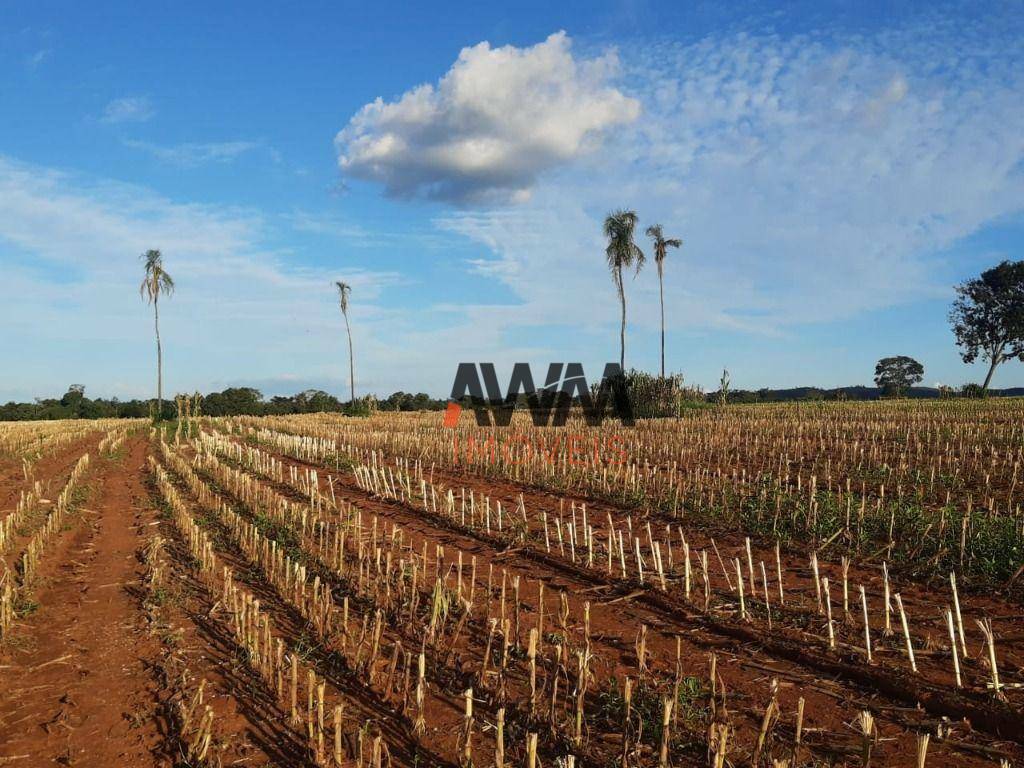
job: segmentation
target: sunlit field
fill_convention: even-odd
[[[66,687],[69,663],[83,680],[118,668],[127,693],[153,668],[160,673],[150,706],[165,730],[163,750],[181,765],[375,766],[470,765],[918,765],[923,754],[937,765],[990,765],[1022,759],[1024,634],[1020,610],[1024,541],[1018,497],[1024,402],[955,400],[700,407],[679,418],[592,427],[574,415],[564,427],[535,428],[523,412],[507,428],[478,427],[470,410],[448,429],[441,413],[182,418],[156,428],[141,420],[28,422],[2,426],[2,665],[12,684],[0,707],[11,756],[63,741],[69,729],[105,727],[112,755],[136,743],[131,721],[92,723],[97,693]],[[60,726],[41,732],[17,726],[18,717],[55,704]],[[61,650],[71,632],[76,654]]]

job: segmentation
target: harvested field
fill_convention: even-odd
[[[142,421],[28,423],[0,428],[0,595],[0,765],[249,766],[994,766],[1024,762],[1024,535],[1018,487],[1024,450],[1024,402],[992,401],[842,403],[701,409],[682,419],[594,427],[572,418],[564,427],[538,428],[517,413],[509,427],[477,427],[471,412],[446,429],[439,414],[194,418],[157,429]]]

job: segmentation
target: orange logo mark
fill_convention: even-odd
[[[444,416],[443,425],[446,428],[454,428],[457,424],[462,410],[461,406],[453,402],[449,402]]]

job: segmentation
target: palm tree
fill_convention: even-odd
[[[646,233],[653,241],[653,251],[658,273],[659,283],[659,291],[661,314],[661,377],[665,378],[665,330],[663,284],[663,263],[666,257],[668,248],[679,248],[682,244],[682,240],[674,238],[664,239],[662,225],[656,224],[646,228]]]
[[[620,355],[620,368],[625,373],[624,354],[625,345],[626,305],[623,278],[623,268],[634,267],[639,272],[645,261],[645,256],[633,240],[638,216],[634,211],[620,210],[607,215],[604,224],[604,234],[608,239],[606,250],[607,261],[621,304]]]
[[[348,338],[350,363],[350,388],[351,400],[353,407],[355,404],[354,381],[354,369],[352,339],[348,316],[347,312],[351,288],[348,284],[341,281],[336,281],[336,285],[339,293],[339,302],[341,311],[344,316]]]
[[[157,383],[157,396],[158,406],[156,414],[157,421],[162,417],[162,352],[159,325],[158,301],[161,294],[168,296],[173,294],[175,286],[172,277],[163,269],[162,255],[159,250],[149,250],[140,257],[144,262],[145,276],[140,286],[140,296],[146,299],[154,307],[154,320],[157,349],[158,376]]]

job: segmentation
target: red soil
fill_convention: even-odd
[[[160,653],[159,642],[150,636],[138,601],[132,592],[142,573],[136,555],[152,513],[148,509],[140,471],[146,446],[136,439],[124,463],[101,460],[83,482],[89,489],[85,503],[67,520],[70,527],[43,560],[34,597],[40,607],[19,622],[3,653],[0,683],[7,693],[0,702],[0,741],[3,757],[13,764],[22,759],[30,766],[58,764],[78,766],[153,765],[152,751],[163,743],[158,715],[160,688],[151,668]],[[70,464],[57,458],[36,469],[42,473],[48,467],[59,472]]]

